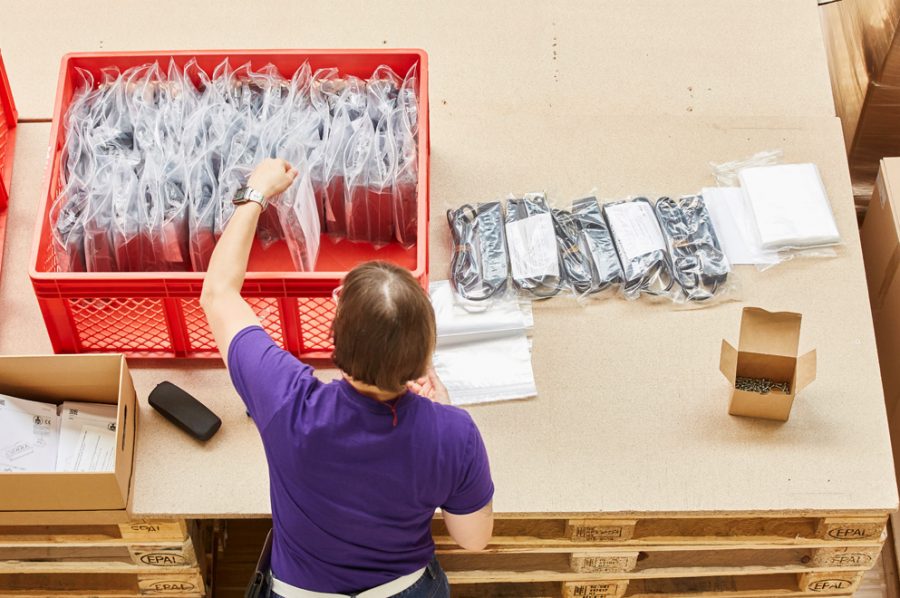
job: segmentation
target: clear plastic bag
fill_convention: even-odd
[[[738,173],[745,199],[750,208],[763,250],[783,252],[788,251],[806,251],[838,245],[841,241],[824,185],[815,164],[785,164],[772,166],[745,168]]]
[[[377,247],[382,247],[394,240],[394,186],[396,174],[396,149],[390,124],[390,116],[384,116],[376,127],[372,151],[367,167],[368,173],[366,199],[366,210],[369,232],[369,241]]]
[[[49,214],[57,265],[61,271],[80,272],[86,271],[84,247],[84,227],[83,215],[88,206],[89,188],[94,175],[94,156],[89,134],[92,125],[90,100],[98,93],[93,88],[93,76],[87,71],[78,69],[77,73],[82,79],[72,99],[65,121],[66,137],[61,156],[62,171],[60,176],[63,188],[54,201]]]
[[[643,295],[654,297],[669,297],[675,283],[670,256],[667,250],[665,239],[655,215],[653,205],[647,198],[639,197],[634,199],[608,203],[603,206],[603,213],[616,247],[624,275],[623,294],[629,300],[637,299]]]
[[[86,185],[80,179],[72,178],[69,183],[55,200],[51,208],[49,216],[53,233],[54,249],[59,270],[69,272],[86,272],[84,213],[88,207],[89,193]]]
[[[576,221],[579,233],[578,238],[580,251],[588,257],[590,262],[591,284],[582,295],[607,295],[617,292],[624,281],[624,275],[612,237],[596,197],[591,196],[572,202],[572,218]]]
[[[464,206],[446,211],[453,246],[451,254],[449,280],[457,296],[469,302],[482,302],[508,294],[510,269],[502,203],[498,201]]]
[[[345,155],[353,133],[352,125],[347,110],[346,106],[339,106],[331,127],[329,136],[324,145],[322,158],[323,168],[323,196],[325,231],[333,238],[340,238],[346,236],[345,183]]]
[[[299,173],[291,187],[274,202],[281,225],[285,232],[285,236],[295,269],[301,272],[314,271],[319,249],[321,231],[316,213],[315,200],[309,169],[301,157],[294,155],[292,164],[299,164]]]
[[[58,268],[69,271],[205,270],[213,248],[233,212],[232,198],[257,163],[266,158],[290,156],[294,164],[303,164],[315,199],[310,207],[299,190],[285,204],[293,213],[264,212],[257,233],[263,249],[284,239],[300,267],[311,269],[308,259],[319,242],[309,225],[298,218],[315,218],[319,229],[339,237],[352,222],[352,239],[380,246],[396,239],[407,248],[415,243],[417,208],[417,71],[413,67],[403,81],[387,67],[379,67],[368,80],[342,75],[335,68],[312,71],[306,62],[288,79],[271,63],[254,72],[249,62],[234,69],[225,59],[210,74],[191,59],[181,68],[171,59],[165,67],[157,63],[141,64],[123,71],[113,67],[102,69],[96,83],[86,70],[79,73],[82,81],[68,108],[59,184],[62,190],[50,209]]]
[[[117,272],[114,245],[112,238],[112,195],[111,191],[112,165],[111,161],[107,161],[98,168],[87,195],[85,210],[83,217],[84,247],[86,271],[91,272]]]
[[[125,272],[142,271],[145,258],[152,262],[152,256],[147,256],[147,248],[143,235],[146,219],[139,191],[139,181],[134,172],[132,164],[120,159],[115,162],[112,168],[110,185],[112,208],[112,236],[117,270]]]
[[[750,220],[747,224],[753,239],[748,243],[764,258],[756,265],[758,269],[765,270],[778,263],[798,257],[834,257],[841,240],[823,182],[815,164],[783,164],[783,152],[779,150],[766,150],[745,159],[720,164],[710,163],[719,186],[740,187]]]
[[[417,139],[418,129],[418,65],[414,64],[407,73],[401,85],[397,100],[397,108],[401,110],[405,118],[406,123],[414,139]]]
[[[352,133],[344,153],[344,174],[345,186],[344,197],[345,227],[347,238],[352,241],[366,242],[371,240],[371,234],[368,210],[368,184],[369,164],[373,160],[375,140],[375,130],[367,119],[360,123],[359,127]]]
[[[695,304],[708,304],[727,297],[733,288],[730,278],[731,267],[722,249],[712,223],[710,215],[701,196],[687,196],[676,200],[666,197],[658,198],[654,209],[665,238],[672,261],[672,269],[677,285],[673,290],[673,299],[677,302],[687,302]]]
[[[217,180],[213,169],[207,156],[200,156],[190,168],[188,172],[188,195],[190,203],[189,217],[190,243],[190,252],[191,260],[194,271],[201,272],[206,271],[216,240],[215,234],[217,213],[219,207],[216,200],[217,194]]]
[[[417,242],[418,216],[418,154],[415,135],[409,126],[406,113],[402,108],[398,108],[391,114],[391,124],[397,161],[393,183],[393,214],[397,241],[405,247],[412,247]]]
[[[160,222],[160,245],[162,249],[163,270],[168,271],[189,271],[191,266],[189,237],[190,233],[188,216],[189,204],[187,190],[187,171],[182,161],[171,155],[162,170],[162,180],[160,186],[161,217]]]
[[[530,193],[521,198],[511,198],[507,200],[505,222],[512,280],[517,289],[535,298],[548,298],[556,295],[562,290],[564,283],[551,211],[542,193]]]
[[[747,158],[721,163],[716,163],[710,162],[709,164],[718,185],[732,187],[739,186],[739,172],[744,169],[751,167],[772,165],[781,163],[783,156],[783,151],[779,149],[772,149],[759,152]]]
[[[394,71],[386,65],[379,65],[366,82],[367,111],[369,117],[375,125],[387,118],[394,112],[400,88],[402,82]]]
[[[589,254],[585,251],[581,243],[580,227],[578,221],[569,210],[552,208],[551,213],[559,257],[561,284],[568,289],[578,297],[586,296],[593,287],[593,279]]]
[[[168,263],[165,255],[166,249],[164,238],[161,234],[163,219],[163,206],[159,199],[162,194],[161,187],[164,183],[163,174],[163,166],[157,161],[163,159],[162,154],[146,157],[142,172],[138,184],[138,196],[137,205],[140,220],[139,239],[142,255],[138,271],[168,271]]]

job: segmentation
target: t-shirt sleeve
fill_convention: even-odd
[[[250,326],[242,330],[233,338],[228,351],[228,368],[233,385],[244,402],[251,416],[260,430],[264,429],[274,416],[286,403],[296,400],[303,400],[318,381],[313,374],[313,369],[276,345],[270,336],[259,326]]]
[[[470,428],[462,463],[460,469],[461,473],[453,491],[445,503],[441,506],[442,510],[455,515],[464,515],[476,512],[486,506],[493,499],[494,489],[487,452],[481,434],[471,419],[469,423]]]

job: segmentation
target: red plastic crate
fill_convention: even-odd
[[[8,81],[4,64],[0,55],[0,268],[2,268],[2,259],[7,219],[14,155],[17,119],[17,113]]]
[[[419,83],[419,156],[417,245],[407,250],[395,242],[381,249],[345,241],[335,243],[323,234],[316,272],[295,273],[287,248],[282,241],[265,251],[257,245],[253,248],[243,293],[277,343],[288,351],[308,359],[329,359],[333,348],[330,331],[334,310],[332,293],[346,273],[359,263],[374,259],[387,260],[409,269],[422,284],[427,287],[429,196],[429,115],[427,55],[423,50],[245,50],[236,51],[202,51],[70,54],[63,57],[51,131],[50,155],[35,233],[30,276],[55,353],[120,352],[139,357],[215,357],[219,354],[199,304],[204,273],[58,273],[48,213],[59,190],[60,155],[64,140],[63,120],[76,86],[75,68],[87,69],[97,77],[101,68],[115,66],[124,69],[158,60],[163,67],[173,58],[181,67],[193,57],[208,73],[227,56],[233,66],[251,62],[254,69],[272,62],[287,78],[308,59],[312,70],[336,66],[341,73],[367,78],[378,65],[386,64],[402,75],[418,63]]]

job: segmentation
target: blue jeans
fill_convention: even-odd
[[[450,598],[450,591],[447,577],[435,556],[428,565],[425,572],[420,579],[407,589],[397,594],[392,598]],[[262,594],[271,598],[284,598],[269,589]],[[350,598],[355,598],[356,594],[352,594]]]

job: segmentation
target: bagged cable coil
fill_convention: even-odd
[[[702,196],[689,196],[676,200],[666,197],[659,198],[655,206],[655,212],[666,241],[672,260],[672,271],[678,286],[673,298],[677,301],[694,302],[705,302],[722,297],[729,288],[727,284],[731,267],[721,247]]]
[[[496,297],[503,297],[508,292],[509,264],[503,210],[500,202],[479,203],[476,208],[467,204],[455,210],[448,210],[447,217],[453,246],[451,254],[450,271],[450,282],[457,295],[467,301],[481,302]]]
[[[351,224],[352,240],[381,246],[397,239],[406,248],[415,243],[417,224],[417,81],[415,68],[403,80],[385,65],[376,69],[369,81],[342,75],[335,69],[321,69],[312,75],[306,63],[287,80],[272,64],[255,71],[248,62],[235,68],[225,59],[209,75],[193,59],[180,68],[172,60],[166,69],[154,62],[123,70],[103,68],[97,82],[86,71],[67,111],[58,195],[49,209],[58,268],[63,271],[205,271],[216,242],[233,214],[232,198],[257,163],[266,158],[291,156],[306,172],[302,185],[285,195],[286,206],[263,213],[256,233],[263,249],[281,240],[288,245],[296,269],[314,269],[321,229],[339,238]],[[352,149],[360,160],[350,161],[351,177],[345,172],[346,158]]]
[[[653,206],[647,198],[641,197],[635,199],[608,203],[603,206],[603,213],[614,241],[624,273],[623,295],[628,299],[638,299],[641,295],[656,296],[668,296],[674,284],[671,262],[664,237],[656,218]]]
[[[532,193],[520,198],[509,198],[506,204],[506,233],[509,251],[512,280],[517,289],[536,298],[549,298],[559,293],[563,287],[559,254],[557,249],[555,229],[551,212],[544,195],[540,193]]]

